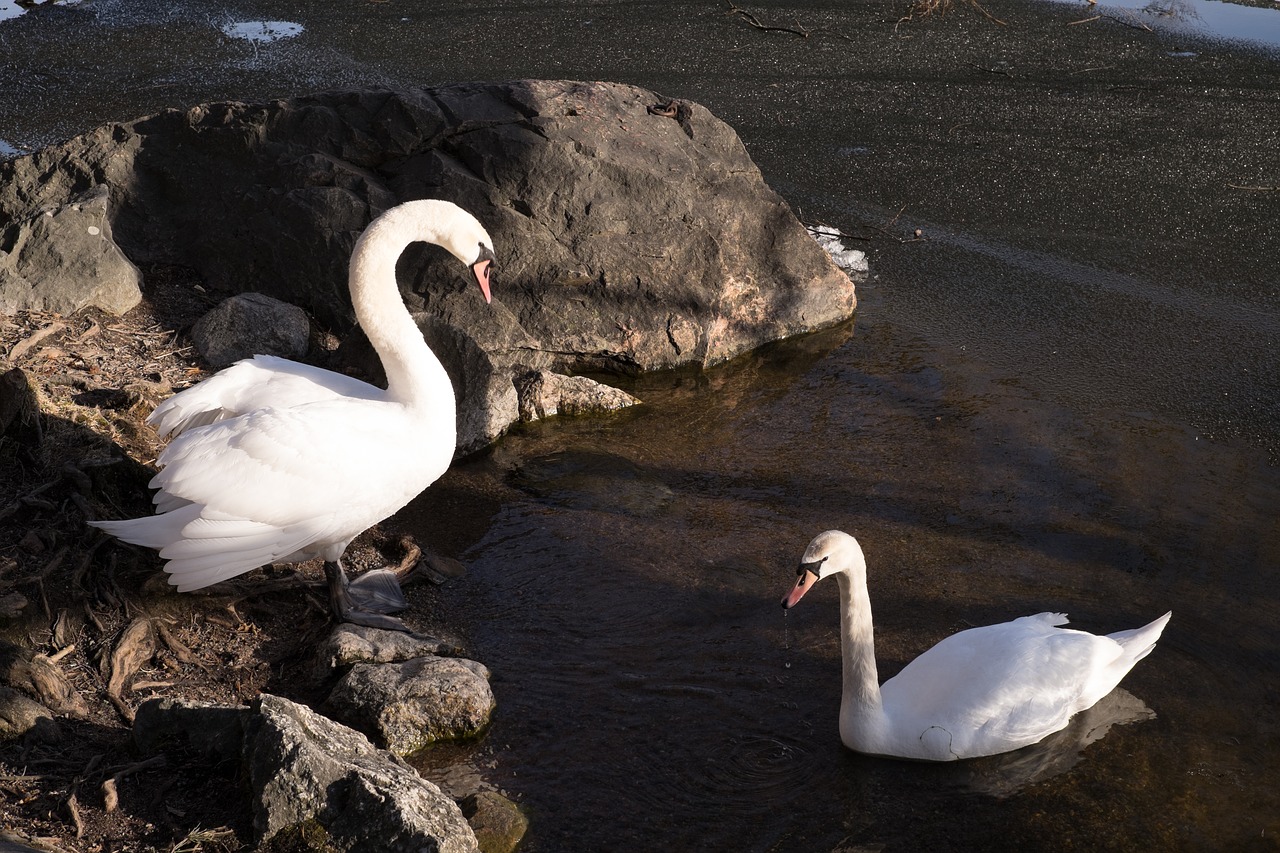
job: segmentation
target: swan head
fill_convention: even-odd
[[[865,559],[857,540],[840,530],[828,530],[818,535],[810,542],[803,555],[796,572],[797,580],[793,587],[781,600],[782,607],[787,610],[794,605],[823,578],[843,572],[865,571]]]
[[[379,231],[408,236],[410,240],[420,240],[440,246],[468,267],[486,302],[491,302],[490,277],[496,259],[493,240],[478,220],[470,213],[452,202],[441,199],[423,199],[406,202],[385,212],[367,229],[366,234]]]
[[[443,202],[449,206],[449,227],[445,229],[440,245],[470,268],[472,275],[486,302],[491,303],[490,276],[496,259],[492,239],[482,225],[471,214],[451,203]]]

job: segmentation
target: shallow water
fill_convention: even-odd
[[[1177,35],[1206,41],[1225,40],[1271,51],[1280,48],[1280,7],[1266,8],[1216,0],[1102,0],[1093,4],[1076,0],[1054,0],[1077,6],[1085,15],[1104,14],[1130,26],[1165,30]],[[1188,58],[1196,56],[1195,52],[1183,50],[1170,54]]]
[[[519,492],[504,496],[481,541],[468,552],[470,576],[444,588],[444,608],[469,631],[473,654],[492,668],[499,708],[493,729],[472,756],[485,780],[517,799],[531,815],[528,851],[623,849],[832,850],[884,843],[891,849],[1169,849],[1241,847],[1280,833],[1280,797],[1274,787],[1276,671],[1274,658],[1277,477],[1258,450],[1212,443],[1153,421],[1090,417],[1039,400],[1014,377],[985,377],[883,321],[870,320],[756,354],[704,375],[651,377],[633,388],[646,405],[616,418],[545,423],[511,436],[492,455],[464,466],[467,476],[500,478]],[[777,605],[807,539],[830,526],[856,533],[868,555],[882,679],[940,638],[961,628],[1045,610],[1067,611],[1075,626],[1103,633],[1138,626],[1172,608],[1174,620],[1154,653],[1135,668],[1113,700],[1151,709],[1155,718],[1118,726],[1081,752],[1074,733],[1038,749],[946,768],[865,758],[844,751],[838,739],[839,659],[834,585],[820,588],[788,614]]]

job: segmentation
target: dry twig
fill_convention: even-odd
[[[794,28],[764,24],[752,13],[729,2],[729,12],[740,16],[751,26],[761,31],[780,32],[790,33],[807,39],[811,33],[800,28],[798,24]]]
[[[15,364],[42,340],[65,329],[67,325],[56,321],[35,332],[15,345],[10,351],[8,359],[11,363]]]

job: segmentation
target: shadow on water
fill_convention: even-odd
[[[1255,456],[1247,449],[1190,441],[1177,428],[1080,417],[879,321],[746,357],[712,372],[650,376],[629,386],[646,404],[612,419],[550,421],[515,431],[482,464],[512,490],[467,558],[473,569],[465,581],[445,588],[446,609],[466,627],[476,656],[492,668],[499,709],[493,729],[473,757],[486,781],[520,800],[533,819],[526,850],[669,849],[741,850],[930,849],[1172,849],[1219,844],[1224,820],[1231,840],[1247,846],[1276,831],[1268,726],[1275,726],[1274,579],[1265,569],[1276,545],[1267,505],[1276,473],[1266,468],[1244,489],[1226,472]],[[1049,741],[1017,753],[942,767],[853,756],[838,740],[839,656],[834,590],[819,589],[785,617],[776,605],[800,550],[814,533],[830,526],[857,533],[868,553],[882,678],[954,630],[1045,610],[1066,610],[1077,627],[1102,633],[1134,627],[1172,608],[1175,617],[1161,644],[1106,701]]]

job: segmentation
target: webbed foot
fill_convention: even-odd
[[[353,581],[349,581],[339,561],[324,563],[331,607],[337,620],[369,627],[414,633],[402,620],[385,614],[407,608],[408,604],[394,573],[388,570],[374,570],[366,573]]]

